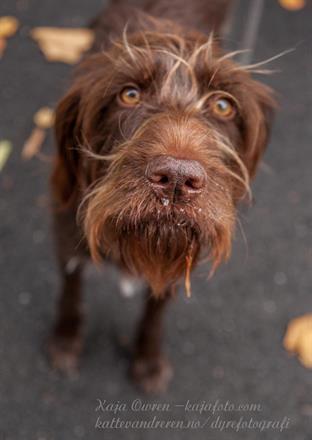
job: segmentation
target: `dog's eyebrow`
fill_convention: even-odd
[[[202,51],[206,50],[206,51],[208,58],[212,58],[213,54],[213,48],[214,34],[212,31],[209,36],[207,41],[196,48],[189,58],[189,61],[192,63],[196,62],[197,58]]]
[[[132,48],[128,41],[127,34],[128,22],[127,22],[123,30],[122,37],[122,39],[124,46],[129,54],[133,62],[134,60],[135,62],[135,54],[134,56]]]
[[[210,91],[207,93],[196,102],[195,107],[197,109],[201,109],[207,99],[209,99],[212,95],[219,94],[223,96],[227,97],[233,100],[237,106],[240,111],[241,107],[240,103],[236,97],[232,94],[228,92],[223,89],[218,89],[216,90]]]
[[[174,53],[169,51],[170,50],[160,49],[155,49],[155,52],[158,53],[163,53],[163,54],[171,56],[176,60],[183,64],[190,69],[193,70],[193,69],[189,62],[181,56],[178,55]]]

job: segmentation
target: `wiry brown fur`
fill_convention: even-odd
[[[137,275],[143,274],[156,293],[161,294],[166,286],[177,280],[185,270],[185,257],[192,251],[193,261],[197,260],[201,247],[206,250],[217,263],[229,252],[230,242],[234,219],[232,198],[228,190],[227,180],[232,180],[232,176],[224,165],[217,144],[212,146],[207,156],[207,142],[212,140],[207,127],[198,126],[197,121],[190,116],[161,116],[157,115],[149,120],[147,126],[140,130],[114,157],[105,176],[86,197],[85,203],[86,207],[82,208],[85,230],[91,251],[96,259],[99,255],[99,250],[106,249],[111,251],[113,259],[119,261]],[[150,158],[167,154],[177,157],[196,157],[204,165],[209,177],[209,189],[199,197],[195,204],[176,206],[172,205],[164,206],[160,200],[156,199],[147,181],[144,171]]]
[[[180,27],[171,27],[170,33],[159,30],[164,24],[153,19],[154,30],[146,30],[127,35],[126,29],[120,40],[115,41],[110,50],[89,56],[81,65],[73,87],[57,109],[56,132],[61,151],[54,179],[59,197],[64,204],[73,196],[77,205],[83,199],[81,212],[85,233],[92,257],[110,253],[113,259],[135,273],[145,277],[156,292],[160,293],[164,287],[180,278],[185,269],[186,255],[192,251],[195,263],[200,255],[212,258],[214,267],[229,256],[237,201],[249,192],[249,177],[253,175],[266,143],[268,131],[267,115],[273,103],[268,88],[253,80],[249,73],[232,62],[229,56],[224,56],[215,43],[212,35],[206,39],[202,34],[182,32]],[[149,160],[159,155],[167,155],[198,160],[205,167],[209,183],[206,190],[195,204],[183,208],[172,206],[165,207],[156,199],[148,185],[144,172]],[[234,122],[220,122],[212,117],[206,104],[209,97],[218,92],[230,96],[236,103],[240,113]],[[120,109],[114,98],[127,83],[138,84],[145,93],[141,107],[134,109]],[[67,182],[58,183],[61,166],[67,169],[62,173]]]
[[[52,178],[54,199],[58,208],[78,219],[79,223],[74,235],[79,249],[85,248],[96,261],[108,256],[127,271],[144,278],[150,286],[154,297],[165,298],[171,286],[184,276],[189,261],[194,267],[200,259],[207,258],[212,262],[212,271],[230,255],[232,238],[235,225],[237,203],[250,195],[250,182],[267,143],[273,101],[271,90],[251,77],[252,66],[241,67],[232,60],[236,53],[228,54],[223,53],[215,36],[218,32],[222,14],[211,14],[211,28],[216,32],[205,35],[192,28],[196,15],[183,13],[183,0],[174,0],[180,7],[180,21],[172,22],[172,7],[165,15],[167,1],[159,0],[153,17],[145,12],[153,12],[152,2],[145,0],[147,5],[144,13],[133,10],[126,25],[121,9],[126,3],[120,2],[96,22],[96,43],[93,50],[79,66],[72,87],[57,107],[56,118],[57,159]],[[198,197],[187,203],[165,202],[155,195],[146,174],[149,164],[156,158],[164,156],[196,161],[204,170],[207,177],[205,185]],[[213,114],[209,103],[218,93],[234,102],[238,113],[230,120],[220,120]],[[141,103],[133,108],[124,108],[117,98],[123,88],[131,83],[141,90]],[[207,4],[201,0],[197,0],[191,3],[197,13]],[[162,307],[149,303],[148,313],[157,313]],[[217,2],[210,1],[211,11],[218,11]],[[148,334],[144,340],[150,341]]]

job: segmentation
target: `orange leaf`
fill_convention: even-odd
[[[21,154],[23,159],[25,160],[29,160],[40,152],[43,143],[46,135],[46,131],[41,128],[34,128],[30,136],[26,142],[25,143]]]
[[[43,107],[37,111],[34,116],[34,122],[39,128],[46,129],[52,127],[54,123],[54,112],[51,108],[47,107]]]
[[[284,346],[287,351],[297,354],[301,363],[307,368],[312,368],[312,314],[308,314],[296,318],[291,321],[288,326],[286,334],[284,338]]]
[[[16,32],[19,26],[19,22],[18,21],[15,17],[9,16],[2,16],[4,17],[0,17],[0,38],[8,38],[14,35]]]
[[[293,11],[299,10],[303,8],[305,5],[305,0],[279,0],[280,5],[286,9]]]

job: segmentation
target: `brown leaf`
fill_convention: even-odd
[[[29,160],[40,152],[43,143],[46,135],[46,133],[44,129],[37,127],[35,128],[34,128],[30,136],[26,142],[25,143],[21,154],[23,159],[25,160]]]
[[[2,16],[4,17],[0,17],[0,38],[8,38],[14,35],[16,32],[19,26],[19,22],[15,17],[9,16]]]
[[[70,64],[74,64],[78,62],[83,54],[85,52],[90,48],[94,40],[94,35],[91,30],[83,28],[61,28],[43,27],[33,28],[31,34],[32,38],[38,43],[40,48],[48,61],[58,61]]]
[[[191,255],[187,255],[186,258],[186,263],[185,282],[185,289],[187,298],[190,298],[191,296],[191,276],[192,260],[193,260]]]
[[[297,354],[301,363],[307,368],[312,368],[312,314],[308,314],[296,318],[291,321],[288,326],[286,334],[284,338],[284,346],[287,351]]]
[[[0,59],[1,59],[5,51],[7,44],[7,43],[6,39],[2,38],[0,38]]]

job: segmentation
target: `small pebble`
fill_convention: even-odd
[[[192,342],[188,341],[186,341],[183,345],[182,349],[184,354],[189,356],[194,354],[195,348],[194,344]]]
[[[275,284],[281,286],[286,284],[287,282],[287,277],[285,273],[281,272],[277,272],[274,276],[274,280]]]
[[[223,367],[219,366],[217,366],[213,369],[212,373],[213,377],[217,379],[222,379],[224,376],[224,371]]]
[[[80,263],[80,259],[77,257],[73,257],[67,262],[66,267],[66,273],[70,274],[74,272],[77,268]]]
[[[312,404],[305,404],[301,409],[301,413],[305,416],[307,416],[312,417]]]
[[[276,309],[276,304],[272,301],[268,300],[263,303],[263,307],[264,311],[270,314],[271,314],[275,313]]]
[[[296,224],[295,225],[295,232],[297,237],[299,238],[303,238],[307,236],[309,232],[309,230],[307,226],[303,224],[298,224],[300,223]]]
[[[19,298],[19,303],[24,306],[28,305],[30,303],[31,299],[31,294],[28,292],[21,292],[19,295],[18,300]]]
[[[85,434],[85,429],[80,425],[78,425],[74,427],[74,432],[77,437],[82,438]]]
[[[34,230],[33,236],[33,240],[35,244],[39,244],[43,242],[45,238],[45,235],[43,231],[39,230],[35,231]]]

